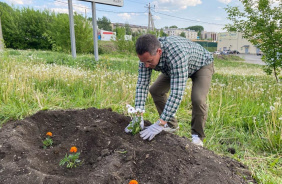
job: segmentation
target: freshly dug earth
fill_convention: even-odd
[[[252,182],[255,183],[246,167],[240,163],[229,158],[216,155],[212,151],[192,145],[190,141],[186,138],[182,138],[174,134],[163,132],[155,137],[152,141],[145,141],[140,138],[139,134],[134,136],[133,135],[124,133],[124,129],[130,121],[130,117],[113,112],[109,109],[102,109],[88,108],[90,109],[77,110],[41,111],[23,120],[13,121],[6,123],[0,130],[0,184],[15,184],[20,183],[31,184],[127,184],[130,180],[135,179],[141,184],[235,184]],[[80,166],[71,169],[64,166],[59,166],[60,161],[69,151],[72,146],[76,146],[80,155],[80,159],[84,161]],[[46,138],[46,132],[53,132],[53,146],[43,150],[42,141]],[[151,124],[146,120],[145,125]]]

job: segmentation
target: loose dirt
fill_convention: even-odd
[[[254,182],[249,171],[243,164],[226,157],[219,156],[209,150],[192,145],[189,139],[169,133],[163,132],[155,137],[152,141],[145,141],[140,138],[139,134],[134,136],[129,134],[124,133],[124,129],[130,121],[130,117],[113,112],[109,109],[102,109],[88,108],[90,109],[76,110],[40,111],[33,115],[22,120],[7,122],[0,130],[0,184],[7,184],[93,184],[127,184],[130,180],[135,179],[141,184],[234,184]],[[83,162],[80,166],[71,169],[64,166],[59,166],[60,161],[69,151],[72,146],[76,146],[80,154],[80,158]],[[53,146],[43,150],[42,141],[46,138],[45,134],[49,131],[53,133]],[[145,125],[149,125],[150,121],[145,121]]]

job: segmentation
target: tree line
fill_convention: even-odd
[[[49,50],[70,53],[71,49],[69,22],[69,16],[65,13],[56,13],[49,10],[44,10],[42,11],[31,8],[21,8],[21,9],[9,6],[8,3],[0,2],[1,20],[4,43],[6,48],[19,49],[28,49]],[[74,13],[74,23],[76,46],[77,53],[93,53],[93,35],[92,18],[87,19],[80,14]],[[102,17],[97,20],[98,27],[104,30],[115,31],[117,36],[116,46],[119,51],[127,52],[131,52],[137,38],[141,35],[146,33],[140,31],[136,32],[132,32],[128,24],[125,24],[124,27],[118,27],[113,30],[112,29],[110,20],[105,17]],[[159,31],[151,31],[150,33],[154,34],[157,36],[167,36],[162,29]],[[128,42],[124,40],[124,35],[132,35],[133,40]]]
[[[32,8],[22,8],[20,9],[12,7],[5,3],[0,2],[1,18],[3,36],[5,47],[15,49],[27,49],[48,50],[71,53],[71,46],[69,22],[69,14],[52,12],[48,10],[39,11]],[[87,19],[80,14],[74,13],[74,23],[76,46],[77,53],[94,53],[93,42],[93,28],[91,20]],[[117,37],[121,43],[115,43],[118,49],[125,51],[127,48],[131,48],[127,51],[131,52],[134,40],[129,43],[125,43],[123,37],[129,29],[125,27],[116,27]],[[138,37],[140,33],[136,33],[134,38]]]
[[[51,12],[48,10],[41,11],[30,8],[25,8],[19,9],[11,7],[7,3],[0,2],[1,17],[3,37],[4,41],[5,47],[9,48],[18,49],[37,49],[70,52],[71,44],[70,38],[69,19],[68,14],[58,13]],[[74,13],[76,45],[77,52],[82,53],[93,52],[93,36],[92,25],[81,15]]]

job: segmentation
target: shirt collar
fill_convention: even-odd
[[[165,56],[165,52],[163,48],[163,44],[161,42],[161,45],[162,53],[158,64],[155,68],[155,70],[157,70],[161,68],[165,65],[165,58],[164,60]]]

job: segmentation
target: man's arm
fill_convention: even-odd
[[[170,120],[175,114],[181,102],[185,89],[188,77],[188,66],[185,60],[184,56],[181,60],[176,63],[175,62],[171,71],[171,89],[170,94],[167,101],[162,114],[161,113],[160,119],[166,122]]]
[[[142,110],[145,110],[145,103],[148,93],[149,86],[151,78],[152,69],[148,68],[146,68],[144,64],[140,62],[139,65],[139,71],[137,83],[136,88],[135,105],[136,110],[138,108]]]

